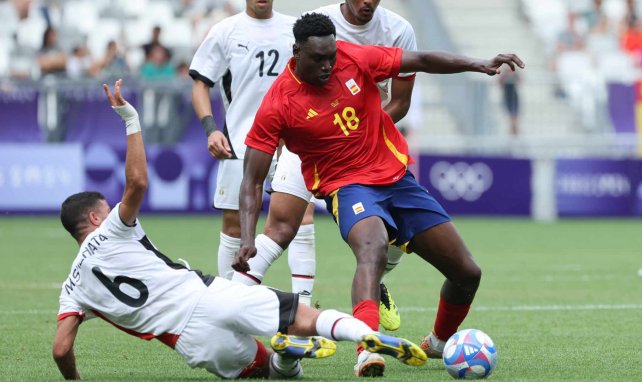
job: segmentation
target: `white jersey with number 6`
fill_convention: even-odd
[[[73,315],[88,317],[99,316],[131,334],[146,339],[158,338],[167,344],[167,336],[178,336],[186,324],[195,306],[211,281],[211,276],[202,276],[198,273],[173,262],[159,252],[147,238],[138,221],[132,228],[121,221],[118,211],[119,203],[96,230],[87,236],[81,246],[67,279],[62,286],[58,319]]]
[[[224,97],[229,103],[226,113],[226,131],[235,156],[239,159],[243,159],[246,147],[244,141],[253,123],[255,114],[265,94],[279,74],[283,71],[288,60],[292,55],[293,36],[292,29],[295,19],[274,11],[271,19],[255,19],[243,12],[227,18],[214,25],[196,52],[190,66],[190,75],[194,78],[199,79],[211,86],[220,81]]]

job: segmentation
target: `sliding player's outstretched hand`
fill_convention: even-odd
[[[122,79],[118,79],[114,85],[114,93],[113,96],[108,85],[103,84],[103,88],[108,99],[112,107],[123,106],[128,102],[122,97],[121,91]]]
[[[517,66],[522,69],[524,68],[524,64],[518,56],[514,54],[500,54],[495,57],[484,64],[482,68],[483,72],[491,76],[493,76],[500,73],[500,67],[505,64],[509,66],[514,72]]]
[[[241,245],[234,259],[232,264],[232,268],[238,272],[248,272],[250,269],[248,262],[249,259],[256,256],[257,250],[254,245]]]

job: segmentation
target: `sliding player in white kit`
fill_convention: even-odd
[[[243,161],[245,150],[245,138],[254,120],[254,116],[265,94],[277,76],[281,73],[292,54],[293,35],[291,31],[295,18],[273,11],[272,1],[246,0],[245,11],[225,19],[213,26],[193,57],[189,72],[194,81],[192,93],[193,108],[205,129],[208,141],[208,149],[213,156],[220,160],[217,176],[217,185],[213,203],[214,207],[223,210],[223,220],[217,257],[219,275],[231,280],[233,271],[231,265],[240,245],[239,193],[243,172]],[[292,275],[292,292],[301,294],[303,302],[309,305],[315,269],[314,235],[305,235],[304,239],[294,238],[296,250],[290,254],[290,266]],[[220,83],[223,99],[228,103],[223,131],[217,130],[212,114],[209,92],[216,82]]]
[[[249,260],[250,271],[246,273],[235,273],[233,280],[252,285],[260,283],[269,267],[283,252],[298,231],[298,235],[313,237],[312,210],[307,207],[313,196],[306,187],[301,170],[301,160],[283,146],[271,185],[273,190],[266,224],[262,235],[258,235],[256,239],[257,256]],[[336,27],[336,39],[361,44],[378,45],[401,48],[405,50],[417,50],[416,40],[413,28],[407,20],[389,10],[379,6],[379,0],[348,0],[343,3],[324,6],[312,12],[327,14]],[[385,111],[390,115],[395,123],[404,117],[408,111],[415,77],[415,73],[402,73],[391,81],[387,80],[379,84]],[[397,330],[400,325],[400,317],[394,302],[385,285],[381,282],[380,323],[386,330]],[[400,263],[402,255],[400,248],[389,246],[386,274]],[[292,253],[294,250],[298,259],[307,258],[290,244],[289,251],[289,263],[291,263]],[[315,118],[312,108],[308,118]],[[309,224],[299,226],[303,220]]]
[[[138,114],[121,96],[121,81],[117,80],[113,96],[107,84],[103,86],[111,105],[125,122],[127,137],[125,168],[126,183],[121,202],[112,210],[99,192],[84,192],[75,194],[66,199],[61,208],[61,222],[80,246],[68,277],[62,286],[57,328],[53,346],[53,356],[63,377],[67,379],[80,379],[73,348],[80,324],[90,318],[99,317],[128,333],[146,340],[157,339],[178,352],[190,366],[203,368],[223,378],[300,378],[303,374],[299,358],[321,358],[334,354],[337,344],[323,337],[295,337],[277,332],[306,336],[321,335],[328,338],[358,342],[368,349],[395,357],[405,364],[416,366],[426,363],[426,355],[417,345],[405,340],[377,333],[362,322],[346,314],[333,310],[320,311],[298,303],[298,295],[260,287],[250,287],[218,277],[209,276],[175,263],[158,251],[147,237],[137,217],[147,188],[147,165]],[[251,335],[273,336],[270,345],[274,351],[268,350]]]

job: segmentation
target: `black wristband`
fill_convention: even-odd
[[[201,119],[201,123],[204,128],[207,137],[208,135],[208,138],[210,134],[216,130],[217,130],[217,127],[212,115],[207,115],[209,116],[206,116]]]

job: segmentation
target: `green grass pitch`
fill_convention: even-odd
[[[567,220],[552,224],[541,224],[521,219],[473,219],[455,218],[455,223],[483,270],[482,282],[471,312],[461,328],[481,328],[495,340],[499,355],[498,366],[490,379],[507,381],[598,380],[642,380],[642,279],[637,273],[642,266],[642,222],[634,220]],[[3,265],[0,269],[0,330],[2,337],[0,352],[0,381],[62,380],[51,357],[60,283],[65,279],[76,252],[75,244],[54,217],[26,218],[0,218],[0,255]],[[110,381],[153,380],[209,380],[213,378],[208,372],[188,368],[179,356],[157,341],[142,341],[117,330],[98,318],[82,325],[76,343],[76,356],[81,375],[84,379]],[[395,334],[417,342],[432,328],[442,276],[414,255],[408,255],[387,278],[387,283],[402,313],[402,328]],[[214,274],[220,221],[217,217],[142,216],[143,225],[152,241],[169,257],[187,259],[192,266]],[[313,299],[323,307],[350,310],[350,290],[355,261],[333,222],[326,215],[317,218],[317,277]],[[305,380],[353,380],[354,345],[342,342],[336,355],[328,359],[304,361]],[[385,380],[445,381],[450,379],[439,360],[430,360],[425,367],[411,368],[389,358]],[[285,255],[269,272],[265,284],[287,290],[291,287]]]

